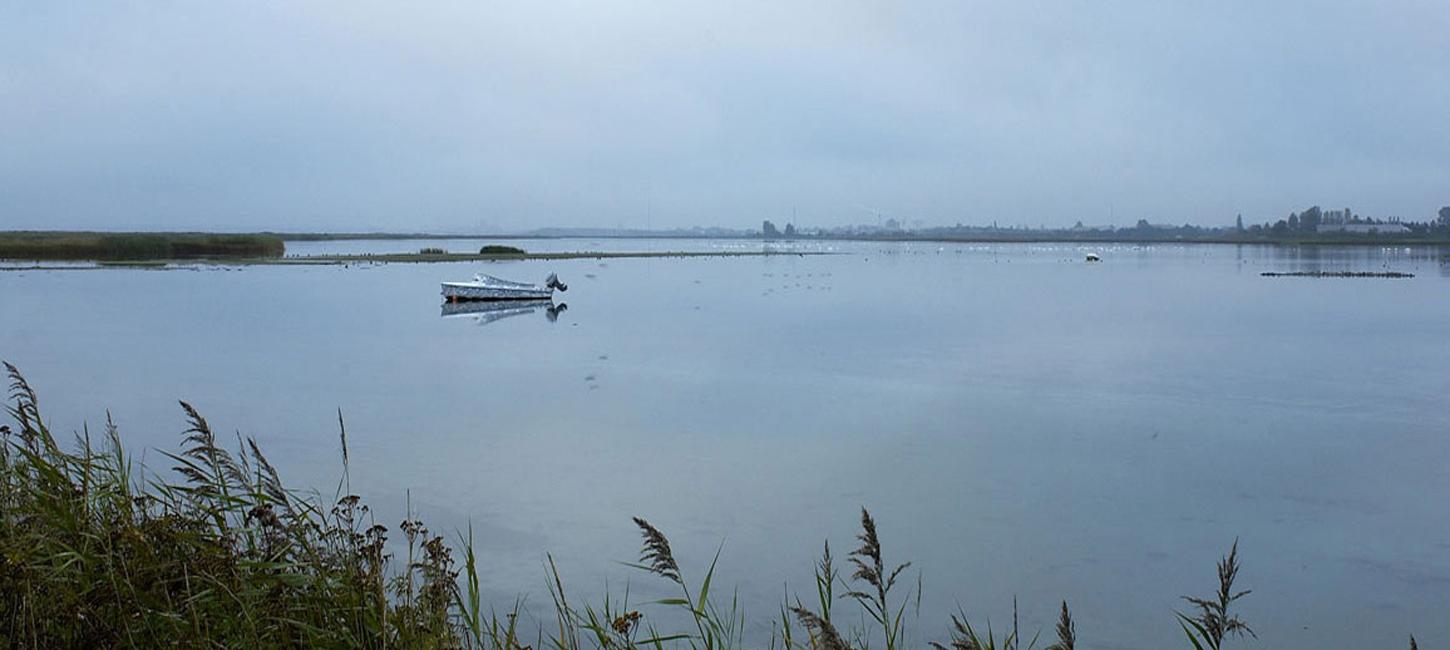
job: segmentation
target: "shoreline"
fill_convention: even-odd
[[[28,259],[0,260],[0,271],[83,271],[119,269],[167,270],[200,267],[289,266],[344,266],[354,264],[420,264],[544,260],[613,259],[770,257],[837,255],[842,253],[818,251],[636,251],[616,252],[583,251],[579,252],[551,252],[508,254],[449,253],[441,254],[397,253],[320,255],[271,258],[204,258],[137,260],[34,260]]]
[[[1417,247],[1450,249],[1450,239],[1401,237],[1339,237],[1304,239],[1242,239],[1219,237],[1196,238],[1021,236],[939,237],[919,236],[799,237],[791,239],[778,238],[669,235],[609,235],[593,236],[511,235],[500,236],[379,233],[375,234],[185,233],[153,233],[143,238],[164,241],[168,247],[178,243],[193,244],[196,239],[241,240],[252,237],[274,238],[279,249],[276,255],[236,254],[202,249],[193,254],[176,254],[169,249],[140,252],[134,257],[121,254],[97,255],[91,244],[97,239],[134,238],[131,233],[89,233],[17,231],[0,233],[0,242],[51,240],[45,253],[36,255],[33,249],[18,254],[0,245],[0,270],[86,270],[98,268],[165,268],[202,266],[307,265],[315,266],[361,263],[436,263],[489,261],[636,258],[738,257],[793,255],[849,254],[843,251],[772,250],[769,246],[821,243],[1021,244],[1050,244],[1089,247],[1122,246],[1187,245],[1245,246],[1289,248],[1308,247]],[[501,253],[431,252],[351,253],[287,256],[284,242],[333,241],[415,241],[433,239],[448,241],[475,240],[510,241],[558,241],[576,239],[611,240],[716,241],[759,243],[763,250],[717,251],[584,251]],[[72,247],[65,240],[75,235],[87,238],[87,246]]]
[[[651,235],[512,235],[374,234],[298,235],[276,234],[287,242],[333,241],[444,240],[552,241],[578,239],[623,240],[738,241],[768,244],[827,242],[933,243],[1036,244],[1050,243],[1115,245],[1178,244],[1252,245],[1257,246],[1425,246],[1450,247],[1450,238],[1376,237],[1338,237],[1287,239],[1242,239],[1227,237],[1208,237],[1189,239],[1142,237],[1086,237],[1078,238],[1056,235],[1030,236],[1005,236],[989,235],[968,237],[948,236],[879,236],[764,238],[759,236],[694,236],[685,234]]]

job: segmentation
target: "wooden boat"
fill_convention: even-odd
[[[472,301],[531,300],[551,299],[554,290],[566,291],[568,286],[559,281],[556,275],[551,273],[546,279],[544,285],[538,285],[510,281],[483,274],[477,274],[471,282],[442,282],[442,294],[447,302]]]

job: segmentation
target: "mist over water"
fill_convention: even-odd
[[[827,536],[840,557],[851,547],[861,505],[875,513],[888,557],[923,570],[918,639],[939,640],[951,611],[1005,623],[1017,595],[1026,628],[1047,630],[1061,598],[1069,599],[1088,648],[1159,648],[1182,641],[1171,611],[1214,587],[1213,562],[1240,538],[1244,613],[1267,648],[1388,647],[1412,632],[1425,639],[1450,637],[1450,526],[1442,496],[1450,493],[1449,337],[1446,252],[1434,248],[895,244],[831,242],[771,245],[838,255],[179,270],[0,272],[0,356],[27,372],[57,433],[99,426],[109,408],[131,448],[155,470],[170,466],[155,450],[176,450],[184,423],[174,400],[189,400],[221,431],[255,436],[291,486],[332,495],[341,474],[336,408],[348,419],[352,485],[395,533],[406,503],[438,532],[474,527],[489,593],[503,608],[522,592],[545,608],[543,553],[552,552],[571,589],[586,597],[629,583],[639,601],[659,594],[659,582],[608,560],[634,560],[639,544],[629,516],[642,515],[668,533],[686,572],[697,580],[723,540],[718,584],[738,589],[754,634],[763,639],[785,593],[812,594],[810,566]],[[554,321],[544,309],[497,318],[442,314],[437,284],[481,272],[534,282],[555,271],[571,286]],[[759,250],[759,241],[555,240],[523,243],[529,250]],[[289,243],[292,253],[411,251],[429,241]],[[1408,280],[1263,278],[1260,271],[1393,270],[1417,274]],[[475,250],[481,242],[440,242],[453,250]]]

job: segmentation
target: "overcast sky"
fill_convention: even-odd
[[[60,2],[0,0],[0,228],[380,230],[471,231],[549,226],[757,226],[766,218],[811,226],[876,222],[878,212],[906,223],[1129,224],[1137,220],[1218,224],[1279,218],[1314,203],[1419,220],[1450,203],[1450,3],[1444,0],[1336,2],[1251,1],[915,2],[668,1],[254,2]]]

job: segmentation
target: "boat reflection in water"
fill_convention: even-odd
[[[550,299],[532,300],[447,302],[443,304],[441,316],[445,318],[473,317],[478,325],[485,325],[506,318],[534,313],[539,310],[543,310],[549,322],[555,322],[560,314],[569,309],[565,303],[556,304]]]

